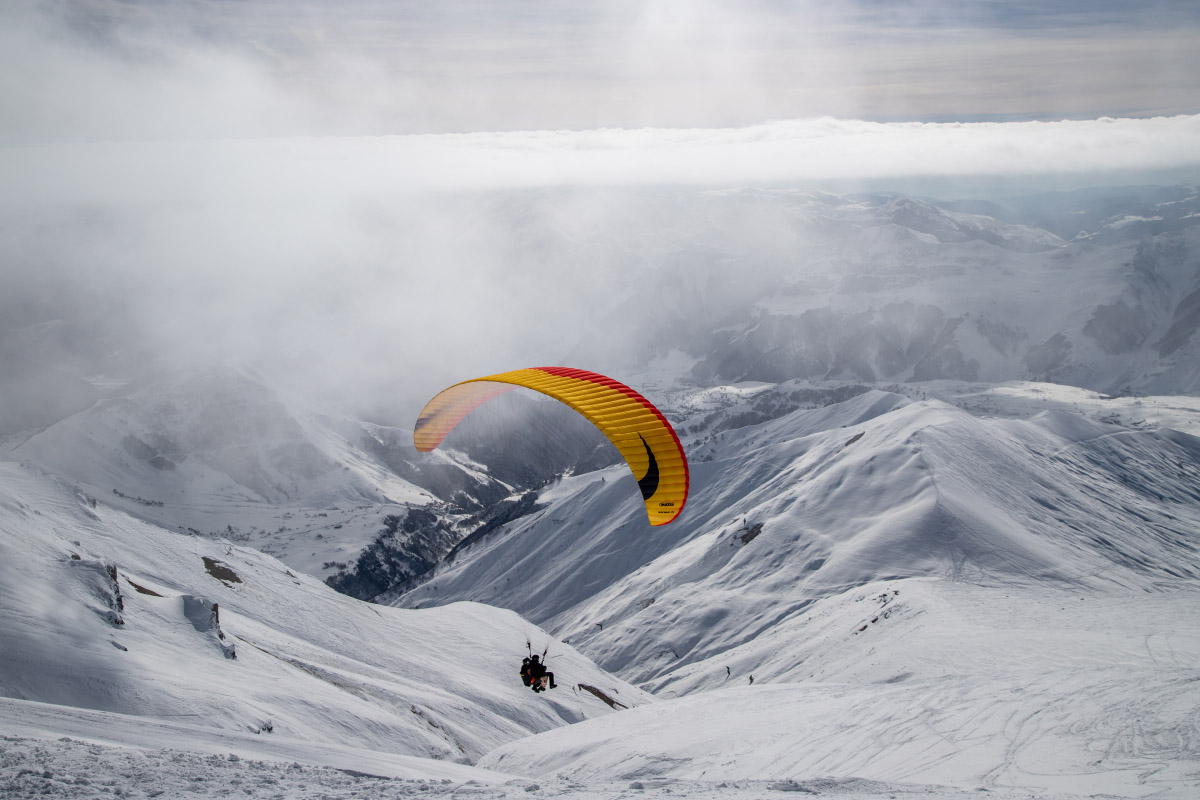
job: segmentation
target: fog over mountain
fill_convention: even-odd
[[[181,2],[17,0],[0,6],[0,791],[5,797],[524,798],[747,800],[776,797],[1080,800],[1085,797],[1195,798],[1200,780],[1200,202],[1199,11],[1181,2],[684,2]],[[674,522],[650,526],[642,493],[657,469],[635,475],[611,441],[571,408],[531,392],[507,392],[466,417],[432,453],[416,452],[413,427],[426,400],[455,381],[530,366],[569,366],[614,376],[656,405],[687,452],[690,494]],[[517,670],[534,653],[546,658],[557,685],[532,693]]]
[[[289,783],[275,762],[301,763],[313,785],[363,791],[336,768],[410,792],[433,776],[498,797],[531,781],[562,797],[629,786],[702,798],[797,790],[866,798],[915,791],[946,799],[975,788],[1186,797],[1194,783],[1191,663],[1200,650],[1194,619],[1200,515],[1200,401],[1196,401],[1200,193],[1186,186],[1101,189],[983,201],[777,188],[528,189],[439,199],[469,219],[487,220],[487,257],[523,269],[492,276],[505,293],[492,338],[479,336],[479,319],[461,325],[465,363],[486,371],[495,348],[616,373],[657,402],[678,430],[691,461],[691,497],[679,521],[659,529],[647,526],[634,477],[605,440],[571,410],[513,394],[426,456],[411,447],[412,400],[453,378],[447,365],[391,369],[402,388],[384,409],[372,384],[335,385],[372,361],[336,341],[282,359],[269,341],[253,352],[178,341],[136,343],[148,324],[198,324],[185,306],[140,317],[112,313],[117,296],[81,286],[54,321],[28,273],[22,324],[8,331],[5,434],[5,660],[0,662],[13,788],[30,796],[81,772],[74,745],[38,746],[45,735],[104,742],[113,775],[131,746],[162,781],[247,781],[229,760],[188,766],[154,747],[237,755],[276,786]],[[561,685],[542,713],[526,709],[513,668],[528,644],[547,649]],[[752,754],[729,758],[729,738],[757,742]],[[1153,761],[1167,767],[1133,780],[1127,770]],[[438,339],[419,338],[418,359],[432,359]],[[456,676],[425,681],[431,662]],[[381,302],[347,290],[340,303]],[[540,324],[563,333],[533,343]]]
[[[4,232],[9,261],[32,266],[7,273],[4,429],[10,434],[44,425],[62,410],[82,409],[117,384],[213,364],[242,363],[381,422],[406,426],[427,396],[454,380],[508,366],[572,361],[619,372],[676,354],[680,376],[698,382],[811,378],[870,380],[1046,380],[1111,392],[1191,393],[1198,389],[1194,343],[1198,204],[1193,186],[1097,189],[978,202],[875,193],[844,195],[800,189],[568,188],[453,194],[428,201],[415,217],[415,198],[371,199],[322,213],[316,248],[302,243],[263,207],[250,214],[208,206],[203,217],[181,210],[42,211],[44,223],[25,222]],[[184,221],[198,238],[186,255],[164,249]],[[183,257],[194,266],[156,270],[154,265]],[[46,230],[70,231],[70,236],[46,238]]]

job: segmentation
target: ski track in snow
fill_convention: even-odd
[[[51,739],[0,735],[0,791],[7,800],[35,800],[48,797],[93,800],[116,798],[269,798],[273,800],[380,800],[415,797],[498,799],[573,798],[577,800],[614,800],[618,798],[713,800],[764,800],[768,798],[825,797],[846,800],[973,800],[981,795],[972,790],[848,779],[705,781],[653,779],[583,783],[565,778],[534,779],[512,778],[499,785],[470,778],[415,778],[395,777],[355,769],[247,758],[234,752],[207,754],[191,749],[141,749],[117,747],[66,737]],[[996,800],[1073,800],[1071,795],[1000,790],[985,795]]]

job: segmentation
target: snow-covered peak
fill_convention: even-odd
[[[315,575],[329,575],[350,566],[382,530],[389,515],[404,515],[408,508],[453,501],[460,515],[477,511],[482,499],[508,495],[510,488],[458,459],[417,456],[409,432],[362,422],[281,390],[249,368],[221,366],[145,384],[124,396],[109,398],[15,443],[6,455],[72,480],[90,494],[141,519],[177,531],[254,546],[285,559],[293,568]],[[440,556],[455,543],[449,539],[435,549]]]

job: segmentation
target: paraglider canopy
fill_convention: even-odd
[[[518,387],[532,389],[567,405],[585,417],[611,441],[625,460],[637,480],[651,525],[662,525],[673,521],[683,509],[688,494],[689,478],[686,455],[671,425],[654,405],[628,386],[597,373],[562,367],[537,367],[517,370],[468,380],[447,388],[430,400],[420,414],[414,428],[414,443],[418,451],[429,452],[437,448],[454,427],[473,410],[492,398]]]

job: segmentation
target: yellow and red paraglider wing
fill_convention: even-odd
[[[477,379],[453,385],[442,391],[427,403],[419,416],[414,429],[414,445],[419,452],[429,452],[437,448],[454,427],[477,407],[494,397],[517,388],[517,384],[493,382],[487,379]]]
[[[434,397],[420,414],[414,432],[414,443],[419,451],[429,451],[437,447],[453,427],[475,408],[495,396],[517,386],[532,389],[562,402],[584,416],[610,440],[622,455],[637,479],[651,525],[662,525],[673,521],[682,510],[687,499],[689,480],[687,460],[678,438],[670,424],[654,405],[628,386],[597,373],[561,367],[540,367],[512,371],[470,380],[448,388]]]

